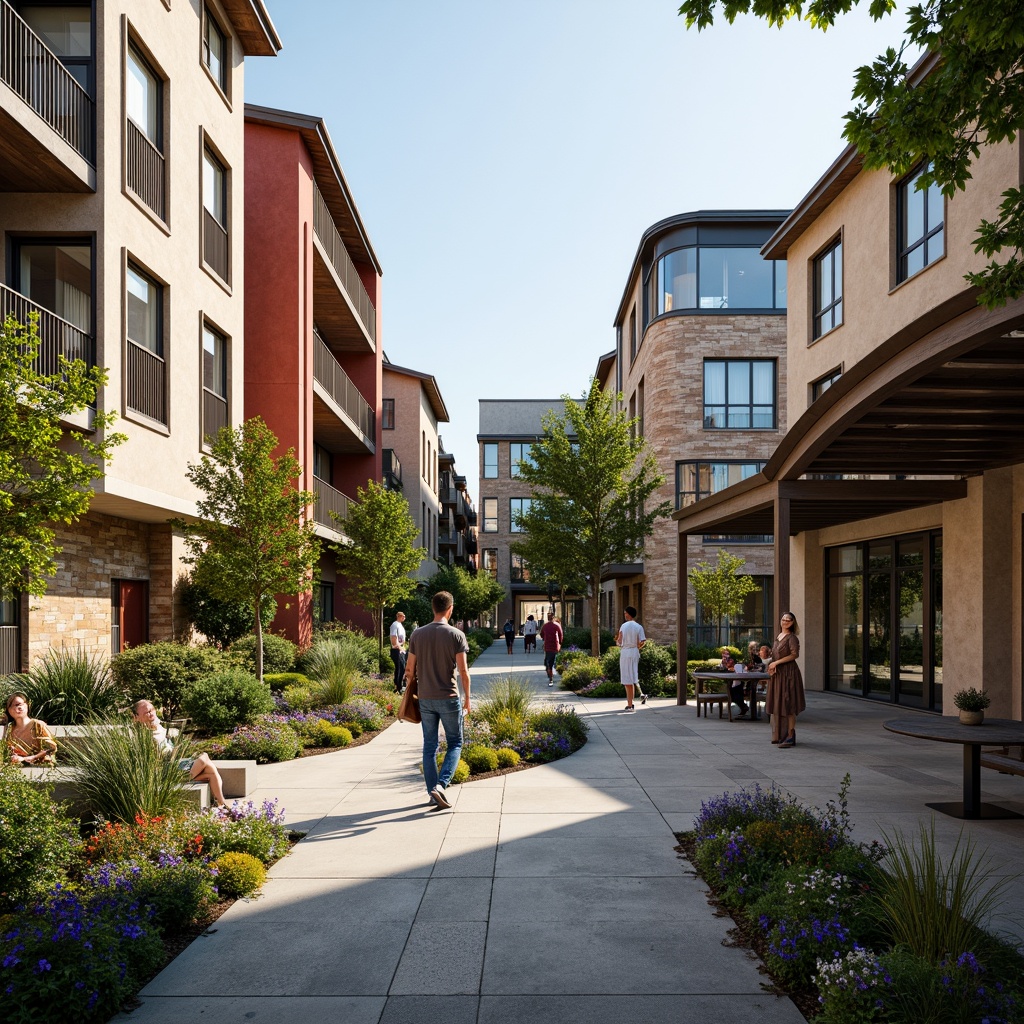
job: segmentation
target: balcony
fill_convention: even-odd
[[[314,182],[314,305],[318,322],[330,327],[331,340],[340,348],[351,351],[376,352],[376,312],[322,195]]]
[[[37,314],[40,345],[38,353],[33,365],[37,372],[44,375],[52,375],[59,372],[61,354],[70,360],[80,359],[90,367],[95,366],[95,344],[94,337],[10,288],[0,285],[0,319],[11,315],[22,324],[26,324],[31,313]]]
[[[363,397],[354,383],[335,358],[318,331],[314,328],[314,430],[317,441],[335,453],[352,454],[373,454],[376,450],[376,432],[375,411]]]
[[[0,676],[20,672],[20,627],[15,625],[0,626]]]
[[[401,462],[393,449],[383,449],[382,456],[382,473],[386,487],[391,490],[401,491],[403,487]]]
[[[56,56],[5,0],[0,0],[0,179],[0,191],[33,192],[92,192],[96,188],[95,153],[95,118],[93,101]]]
[[[204,387],[203,392],[203,435],[204,441],[213,442],[220,430],[229,425],[228,404],[225,398]]]
[[[135,124],[131,119],[125,119],[126,171],[126,185],[162,220],[166,220],[165,197],[165,157],[152,142]]]
[[[343,534],[344,530],[343,524],[335,519],[330,513],[336,513],[341,520],[347,518],[351,499],[320,478],[314,476],[313,489],[316,496],[314,504],[314,522],[335,534]]]
[[[126,385],[126,403],[129,410],[143,415],[163,425],[167,426],[166,380],[166,366],[164,358],[128,338],[127,343]]]
[[[229,278],[229,239],[228,232],[216,218],[204,207],[203,214],[203,237],[204,261],[223,281],[228,282]]]

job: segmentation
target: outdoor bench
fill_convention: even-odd
[[[995,770],[1001,773],[1024,776],[1024,747],[1016,746],[1009,747],[1005,746],[996,750],[986,751],[981,752],[980,762],[981,766]]]

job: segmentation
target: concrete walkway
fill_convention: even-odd
[[[724,1024],[799,1024],[803,1019],[790,1000],[765,993],[755,959],[725,943],[729,921],[715,916],[686,862],[676,857],[673,832],[689,829],[702,800],[754,783],[776,783],[818,807],[835,795],[844,772],[854,776],[849,804],[857,838],[878,838],[882,829],[915,830],[932,816],[924,801],[959,798],[962,748],[899,738],[880,729],[894,709],[831,695],[809,694],[795,749],[782,752],[770,744],[768,724],[697,718],[693,707],[656,699],[627,716],[620,701],[584,701],[548,688],[539,655],[508,654],[498,642],[472,668],[474,697],[485,695],[489,679],[512,670],[534,684],[540,701],[573,703],[592,725],[588,744],[578,753],[554,764],[452,788],[453,811],[430,809],[418,768],[421,740],[419,727],[398,723],[363,747],[260,769],[260,790],[254,798],[279,797],[291,825],[310,834],[274,867],[260,898],[239,902],[145,988],[133,1022],[344,1022],[348,1024],[576,1024],[670,1024],[686,1018]],[[1015,871],[1024,821],[972,822],[969,833],[992,852],[999,870]],[[983,797],[1024,812],[1024,779],[984,772]],[[1017,882],[1005,907],[1007,929],[1024,941],[1024,883]],[[961,822],[936,816],[938,841],[948,851],[959,835]]]

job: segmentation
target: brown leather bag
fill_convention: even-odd
[[[415,679],[408,682],[399,707],[397,715],[398,719],[413,724],[421,724],[421,716],[418,701],[417,684]]]

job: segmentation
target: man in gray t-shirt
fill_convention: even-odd
[[[423,772],[427,790],[432,800],[440,808],[451,807],[446,792],[459,761],[463,740],[463,715],[470,712],[470,679],[467,660],[468,644],[464,633],[449,624],[454,601],[450,593],[443,591],[434,595],[432,602],[434,620],[414,631],[410,637],[406,671],[406,683],[416,680],[424,742],[423,753]],[[439,726],[444,728],[447,751],[439,772],[437,762]],[[456,671],[462,684],[463,698],[460,704]]]

